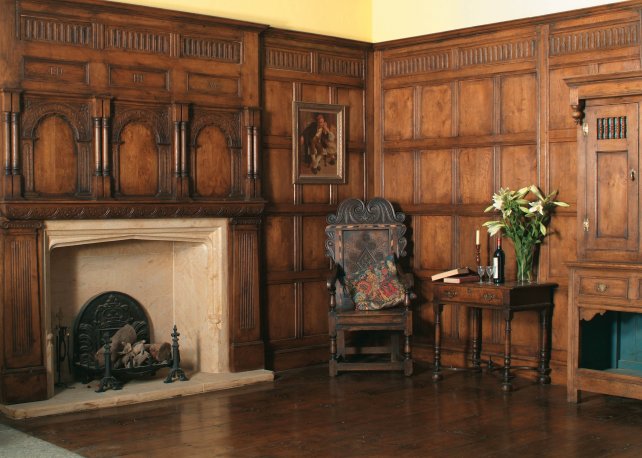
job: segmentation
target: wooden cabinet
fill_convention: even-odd
[[[578,240],[578,259],[640,261],[641,257],[639,237],[638,156],[638,139],[639,107],[637,102],[590,106],[586,108],[580,143],[578,183],[578,211],[582,235]]]
[[[577,262],[569,263],[568,362],[567,392],[569,401],[579,402],[581,390],[642,399],[642,371],[625,362],[624,354],[640,354],[639,348],[624,348],[639,345],[635,340],[628,339],[625,323],[636,322],[642,317],[642,252],[640,240],[640,201],[639,168],[640,108],[642,104],[642,72],[637,71],[610,75],[593,75],[565,80],[571,89],[571,104],[574,110],[573,116],[578,122],[578,216],[577,221],[578,239]]]

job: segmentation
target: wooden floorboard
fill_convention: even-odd
[[[500,380],[496,374],[446,373],[443,381],[434,385],[429,369],[420,367],[411,378],[398,373],[345,373],[329,379],[326,366],[279,373],[274,382],[242,388],[132,406],[19,421],[2,418],[0,422],[86,457],[138,457],[161,456],[254,457],[526,457],[531,456],[558,457],[642,457],[642,401],[585,393],[582,404],[567,403],[564,386],[539,386],[529,377],[515,379],[516,391],[506,394],[500,391]]]

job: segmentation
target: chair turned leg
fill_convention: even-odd
[[[329,370],[329,374],[332,378],[337,375],[337,353],[336,334],[330,336],[330,351]]]
[[[411,356],[411,351],[410,336],[406,335],[404,343],[404,376],[408,376],[412,375],[413,371],[413,362]]]

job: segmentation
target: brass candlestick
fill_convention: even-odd
[[[480,244],[476,244],[475,247],[476,265],[479,266],[481,265],[480,253],[480,249],[481,245]]]

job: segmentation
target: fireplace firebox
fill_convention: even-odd
[[[101,392],[108,388],[121,389],[122,383],[134,378],[155,375],[161,368],[173,367],[165,381],[166,383],[173,382],[173,374],[178,374],[178,378],[183,381],[187,379],[181,368],[176,326],[172,334],[176,348],[173,353],[171,343],[152,343],[150,339],[150,325],[148,317],[142,305],[130,295],[116,291],[109,291],[97,295],[86,302],[75,320],[73,328],[74,343],[73,348],[73,366],[75,374],[84,384],[98,378],[102,380],[97,392]]]

